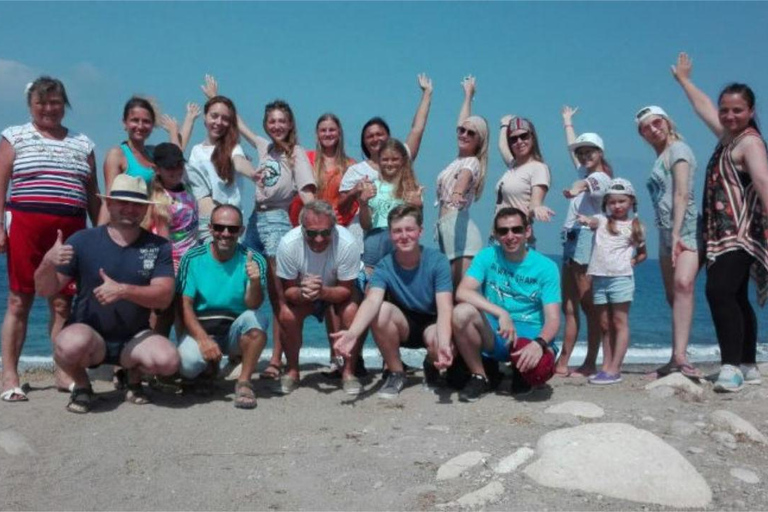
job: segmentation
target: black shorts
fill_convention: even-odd
[[[427,327],[437,322],[437,315],[428,314],[411,310],[398,306],[405,317],[408,325],[409,331],[408,336],[405,340],[401,342],[400,346],[407,348],[426,348],[424,341],[423,334]]]

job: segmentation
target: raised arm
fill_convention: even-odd
[[[179,135],[180,149],[184,152],[191,138],[191,134],[196,120],[201,112],[199,105],[189,101],[186,106],[186,114]]]
[[[180,134],[177,120],[173,117],[167,114],[162,114],[158,121],[158,125],[168,132],[169,138],[169,142],[181,148],[181,138]]]
[[[457,125],[461,125],[465,119],[467,119],[471,114],[471,106],[476,88],[476,79],[472,75],[468,75],[462,80],[461,84],[464,91],[464,98],[460,110]]]
[[[418,82],[422,91],[422,95],[413,120],[411,129],[404,143],[408,146],[412,162],[416,159],[424,133],[430,108],[433,89],[432,82],[424,73],[418,75]]]
[[[578,107],[573,108],[567,105],[562,108],[561,112],[566,138],[567,147],[569,147],[577,138],[572,119],[574,115],[578,112]],[[580,167],[579,162],[575,155],[575,153],[568,149],[569,154],[573,163],[576,168]]]
[[[692,69],[692,60],[686,53],[681,52],[678,57],[676,65],[671,66],[671,70],[674,77],[683,89],[696,113],[719,139],[723,134],[723,128],[719,120],[717,107],[705,93],[695,86],[691,79]]]
[[[514,159],[514,157],[509,147],[509,143],[507,137],[508,127],[513,117],[512,115],[506,115],[500,119],[500,129],[498,143],[499,150],[501,154],[502,159],[507,167],[511,165]]]

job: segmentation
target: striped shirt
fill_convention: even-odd
[[[63,140],[45,138],[30,122],[24,125],[9,127],[2,132],[2,137],[6,139],[14,149],[15,155],[10,183],[11,187],[8,208],[29,211],[62,215],[85,215],[88,202],[87,189],[90,180],[95,179],[87,159],[94,149],[94,143],[85,135],[69,131]]]

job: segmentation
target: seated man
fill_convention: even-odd
[[[353,321],[361,297],[356,285],[360,267],[360,255],[353,236],[346,228],[336,225],[336,216],[332,206],[325,201],[317,200],[306,204],[300,212],[300,225],[287,233],[279,244],[276,257],[276,275],[281,279],[282,289],[281,305],[278,317],[284,335],[282,339],[287,362],[287,372],[281,379],[281,391],[285,394],[292,392],[299,384],[299,354],[303,339],[302,331],[305,318],[311,314],[321,321],[328,312],[334,324],[330,331],[347,328]],[[362,338],[349,351],[342,367],[342,387],[347,394],[356,395],[361,392],[361,385],[355,374],[355,369],[362,344]]]
[[[513,385],[525,385],[529,372],[536,375],[547,374],[547,369],[536,368],[541,363],[553,366],[554,357],[541,358],[547,350],[554,356],[555,347],[552,342],[558,333],[560,318],[560,279],[557,265],[551,260],[525,245],[532,232],[527,216],[519,209],[507,207],[499,210],[494,219],[494,235],[499,244],[485,248],[476,255],[457,289],[456,298],[460,302],[453,311],[453,330],[457,346],[472,376],[459,395],[460,400],[472,402],[480,398],[489,388],[480,353],[498,361],[510,361],[510,355],[517,361],[513,366]],[[518,338],[526,338],[535,341],[524,346],[516,347]]]
[[[208,378],[199,383],[209,393],[212,379],[217,375],[223,354],[227,354],[231,363],[235,358],[242,361],[241,371],[236,383],[234,407],[251,410],[257,406],[251,378],[266,343],[266,330],[269,321],[267,313],[257,310],[263,302],[266,288],[266,260],[259,254],[250,252],[237,241],[243,230],[242,212],[235,206],[223,204],[212,209],[209,231],[212,239],[209,243],[190,249],[182,258],[178,275],[184,326],[187,334],[181,339],[178,350],[181,358],[181,377],[192,380],[205,373]]]
[[[55,361],[75,382],[67,410],[76,413],[87,413],[91,408],[94,395],[85,369],[103,364],[119,365],[129,371],[126,400],[136,404],[144,404],[150,402],[141,385],[141,373],[165,376],[175,374],[179,361],[175,346],[167,339],[149,330],[150,310],[167,308],[171,303],[174,293],[174,275],[170,243],[165,239],[145,231],[140,226],[150,204],[145,183],[142,179],[122,174],[115,178],[109,195],[104,196],[110,221],[105,225],[77,232],[64,243],[60,233],[56,242],[46,254],[35,274],[36,291],[41,296],[50,297],[73,279],[77,284],[77,293],[72,312],[66,325],[53,341]]]
[[[428,353],[424,363],[425,377],[429,382],[437,378],[439,370],[448,368],[452,362],[454,350],[451,340],[452,284],[450,265],[445,255],[435,249],[419,245],[423,220],[421,208],[410,205],[400,205],[393,209],[388,216],[389,232],[395,251],[388,254],[375,266],[366,295],[350,328],[334,334],[336,350],[345,357],[349,355],[356,339],[370,326],[375,340],[388,370],[386,381],[378,393],[381,398],[396,398],[404,387],[406,378],[399,352],[401,346],[409,348],[426,348]]]

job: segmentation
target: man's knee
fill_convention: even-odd
[[[460,303],[454,307],[452,314],[452,324],[455,331],[462,331],[469,325],[477,322],[480,318],[480,312],[473,306],[466,303]]]
[[[162,338],[162,343],[158,342],[158,345],[153,354],[153,364],[152,373],[163,376],[172,375],[176,373],[180,367],[180,356],[178,351],[173,346],[170,341],[165,338]]]
[[[264,330],[255,327],[241,334],[238,341],[240,348],[244,351],[246,348],[262,346],[266,343],[266,334]]]
[[[84,324],[73,324],[63,329],[56,337],[54,341],[54,356],[57,362],[67,364],[71,364],[82,360],[83,357],[94,350],[94,330]]]

